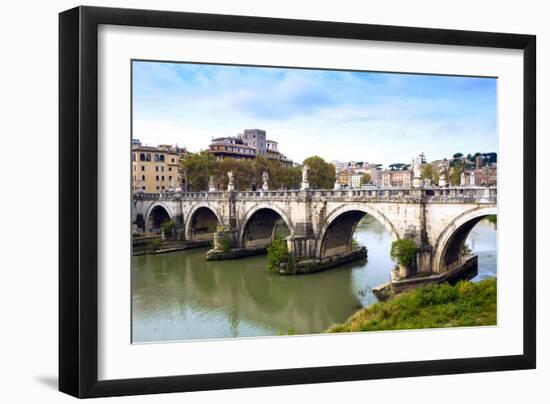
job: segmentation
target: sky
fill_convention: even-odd
[[[408,163],[422,151],[430,162],[457,153],[497,152],[496,99],[497,79],[465,77],[323,70],[133,61],[133,137],[148,145],[176,144],[193,152],[207,149],[213,137],[234,136],[249,128],[266,129],[267,138],[278,142],[280,151],[299,164],[309,156],[318,155],[329,161],[361,161],[386,165],[397,162]]]

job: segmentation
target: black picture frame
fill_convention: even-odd
[[[59,390],[80,398],[283,385],[495,371],[535,368],[536,362],[536,151],[536,36],[528,35],[436,29],[270,18],[110,8],[78,7],[59,14],[59,292]],[[98,375],[98,143],[97,139],[98,121],[98,28],[99,24],[168,28],[349,39],[516,49],[523,50],[524,69],[523,86],[523,162],[523,252],[523,355],[506,356],[288,369],[98,381]]]

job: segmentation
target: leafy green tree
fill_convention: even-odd
[[[280,161],[266,158],[262,156],[258,156],[253,164],[254,181],[258,188],[262,186],[263,180],[262,176],[264,172],[268,173],[268,183],[270,189],[279,189],[284,188],[284,173],[286,169]]]
[[[217,166],[217,162],[215,156],[207,152],[201,152],[194,154],[190,154],[185,157],[182,162],[182,167],[188,188],[192,191],[203,191],[208,189],[209,176],[214,174]]]
[[[364,173],[366,174],[363,174],[360,180],[360,185],[362,185],[369,184],[371,181],[371,175],[368,173]]]
[[[319,156],[313,156],[304,160],[303,164],[309,166],[308,176],[308,180],[311,188],[316,189],[331,189],[333,186],[336,178],[336,174],[335,167],[331,164],[327,162]]]
[[[459,152],[457,154],[456,152],[453,156],[454,159],[459,159],[463,157],[463,154]]]
[[[227,188],[229,180],[227,174],[230,170],[233,174],[235,190],[248,190],[256,188],[258,184],[255,177],[254,168],[254,162],[251,160],[238,160],[231,158],[226,158],[220,161],[219,160],[215,171],[214,180],[217,189],[222,190],[228,189]]]
[[[421,176],[422,180],[428,179],[434,182],[434,169],[432,165],[430,164],[426,164],[422,166],[421,171]]]
[[[450,184],[456,186],[460,185],[461,175],[463,173],[464,169],[462,161],[458,160],[454,164],[449,177]]]
[[[300,167],[285,167],[282,172],[281,181],[282,187],[285,189],[299,189],[301,181],[301,171]]]

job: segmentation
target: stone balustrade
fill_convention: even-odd
[[[134,199],[149,201],[159,200],[194,201],[218,201],[225,200],[231,197],[241,200],[297,200],[301,198],[310,198],[314,201],[326,199],[348,201],[357,200],[375,202],[382,202],[443,203],[447,202],[452,203],[496,203],[497,195],[497,187],[450,187],[444,188],[432,187],[424,188],[387,188],[365,189],[342,189],[334,190],[316,189],[304,190],[237,191],[191,192],[141,193],[134,193]]]

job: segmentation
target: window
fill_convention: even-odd
[[[174,163],[175,161],[174,157],[173,159],[172,157],[171,162]]]
[[[155,162],[159,162],[159,155],[157,154],[154,155],[154,160]]]
[[[155,171],[158,172],[159,171],[159,167],[157,166],[155,166]]]
[[[142,186],[142,190],[145,190],[147,188],[144,186]]]
[[[165,188],[165,186],[162,186],[161,189],[164,190]]]
[[[158,174],[156,177],[156,181],[159,181],[159,177]]]
[[[172,176],[169,176],[169,180],[171,181],[172,180]]]
[[[145,181],[145,175],[142,175],[142,181]]]
[[[159,157],[159,160],[162,162],[166,161],[165,160],[165,156],[161,154]]]
[[[169,166],[168,171],[172,171],[172,167],[170,167]]]
[[[147,153],[146,157],[146,161],[151,161],[151,154]]]
[[[145,166],[141,166],[141,171],[145,171]]]
[[[146,157],[144,153],[141,153],[140,156],[140,161],[145,161],[146,159]]]
[[[164,175],[163,177],[162,175],[162,181],[166,180],[165,179]]]
[[[159,186],[157,184],[156,189],[157,190],[159,190]]]
[[[161,166],[161,171],[164,172],[164,166]]]

